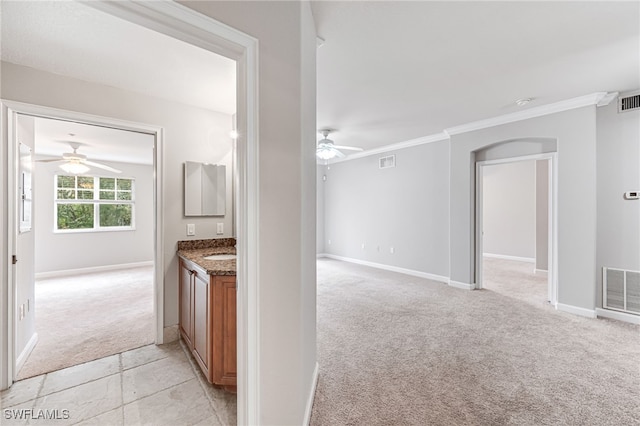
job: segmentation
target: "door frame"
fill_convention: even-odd
[[[557,308],[558,298],[558,282],[557,277],[558,265],[557,212],[557,152],[546,153],[492,160],[476,161],[475,186],[475,273],[475,289],[483,289],[483,183],[484,167],[492,165],[518,162],[532,160],[548,160],[548,248],[547,297],[552,307]]]
[[[100,116],[42,106],[5,100],[0,100],[2,107],[3,117],[6,117],[7,131],[3,138],[8,151],[7,172],[8,170],[7,191],[10,209],[8,213],[7,232],[8,242],[7,246],[11,255],[17,253],[17,238],[19,230],[19,224],[17,220],[17,209],[19,204],[17,187],[19,166],[18,150],[17,119],[19,115],[73,122],[147,134],[154,136],[153,163],[153,198],[154,232],[153,236],[154,258],[153,284],[154,289],[155,343],[162,344],[164,340],[164,264],[163,255],[164,251],[163,236],[163,167],[164,135],[161,127]],[[12,384],[17,373],[16,364],[15,342],[17,325],[14,314],[17,306],[16,291],[16,271],[11,266],[7,271],[8,286],[6,291],[8,303],[6,320],[8,328],[6,347],[8,366],[3,366],[6,371],[7,387]]]
[[[238,259],[237,257],[238,303],[237,317],[238,347],[237,424],[258,424],[260,400],[259,314],[258,237],[259,210],[258,111],[258,40],[246,34],[187,7],[172,1],[142,2],[126,1],[113,2],[100,0],[84,3],[89,6],[147,28],[227,57],[236,61],[237,129],[239,136],[236,142],[237,182],[235,188]],[[14,201],[6,193],[0,199],[0,207],[9,214],[0,229],[2,238],[1,265],[7,273],[3,276],[0,306],[0,355],[8,362],[0,362],[0,389],[8,387],[13,376],[9,368],[8,343],[12,334],[10,324],[14,314],[7,307],[10,271],[9,262],[12,239],[8,226],[15,219],[12,215]],[[9,168],[13,162],[4,157],[4,148],[0,152],[0,164]],[[0,124],[7,123],[7,108],[3,104]],[[9,179],[14,170],[7,170],[7,183],[12,184]],[[3,129],[4,146],[8,133]],[[160,257],[164,256],[164,250],[158,250]],[[158,243],[162,245],[161,236]]]

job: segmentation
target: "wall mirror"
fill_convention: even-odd
[[[187,161],[184,165],[184,216],[224,216],[226,211],[226,169],[225,165],[221,165],[193,162]]]

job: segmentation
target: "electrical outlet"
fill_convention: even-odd
[[[217,223],[217,235],[221,235],[224,234],[224,223]]]
[[[195,236],[195,224],[187,224],[187,236]]]
[[[329,238],[328,243],[328,245],[331,245],[331,241]]]
[[[390,253],[393,254],[395,253],[395,251],[394,247],[390,247]]]
[[[365,243],[362,243],[361,247],[364,251],[365,247]]]

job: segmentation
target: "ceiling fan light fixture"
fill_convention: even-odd
[[[61,169],[68,173],[76,174],[80,174],[85,173],[90,170],[90,168],[82,163],[70,161],[59,166]]]
[[[332,159],[333,158],[337,156],[336,152],[332,149],[325,147],[318,147],[316,151],[316,156],[321,159],[326,160]]]

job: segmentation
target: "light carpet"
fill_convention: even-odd
[[[35,308],[36,328],[38,343],[19,372],[18,380],[57,370],[153,343],[155,339],[155,332],[153,308],[153,267],[149,266],[58,278],[44,279],[36,281]]]
[[[311,425],[623,425],[640,424],[640,327],[610,320],[583,318],[532,304],[488,290],[466,291],[428,280],[321,258],[318,263],[318,358],[320,373],[311,419]]]

